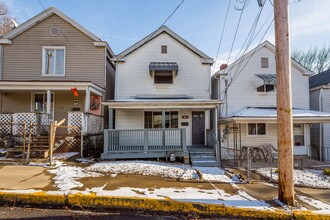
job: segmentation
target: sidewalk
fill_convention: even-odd
[[[330,189],[316,189],[301,187],[296,187],[296,198],[301,207],[295,210],[291,210],[287,207],[282,205],[276,200],[277,188],[272,184],[261,182],[250,184],[241,183],[235,176],[231,177],[221,169],[215,168],[194,168],[183,165],[168,165],[164,163],[128,161],[129,162],[105,162],[92,165],[79,163],[69,165],[58,162],[54,168],[42,166],[26,166],[10,165],[0,166],[0,201],[5,202],[15,201],[16,202],[41,204],[49,202],[53,205],[60,205],[90,207],[140,209],[151,211],[180,212],[186,213],[193,212],[198,215],[213,215],[249,217],[261,217],[266,215],[270,218],[292,218],[293,213],[303,213],[306,218],[306,210],[310,214],[321,214],[323,218],[330,218]],[[129,174],[145,174],[143,175],[127,175]],[[161,176],[170,176],[173,178],[166,178]]]

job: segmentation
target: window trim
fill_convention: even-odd
[[[146,116],[145,118],[146,112],[152,112],[152,120],[151,124],[152,122],[152,127],[153,127],[153,113],[156,112],[162,112],[162,110],[153,110],[149,109],[151,110],[144,110],[143,113],[143,120],[142,118],[143,128],[146,129],[176,129],[180,128],[180,111],[175,109],[173,110],[166,110],[165,113],[168,112],[177,112],[178,118],[178,124],[177,128],[150,128],[145,128],[145,124]]]
[[[267,137],[268,135],[268,123],[257,123],[253,122],[251,123],[247,123],[246,126],[246,133],[248,137]],[[249,124],[255,124],[256,126],[256,130],[257,128],[257,124],[265,124],[265,132],[267,133],[263,134],[256,134],[258,133],[254,134],[249,134],[249,130],[248,128]],[[257,130],[256,131],[257,133]]]
[[[41,76],[46,77],[63,77],[65,76],[66,64],[66,47],[64,46],[42,46],[42,72]],[[46,74],[45,71],[45,61],[46,49],[63,49],[64,51],[64,55],[63,74]]]
[[[168,46],[166,45],[161,45],[161,54],[168,54]],[[166,52],[163,53],[163,47],[167,48],[166,49]]]

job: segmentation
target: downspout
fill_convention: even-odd
[[[320,135],[319,133],[320,137],[319,136],[320,140],[320,161],[324,161],[323,158],[324,160],[323,156],[324,146],[323,133],[324,127],[323,123],[320,123]],[[323,88],[320,88],[319,101],[319,110],[323,112]]]

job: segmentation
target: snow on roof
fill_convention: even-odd
[[[240,117],[243,118],[254,118],[252,117],[259,118],[264,118],[268,117],[271,118],[275,118],[277,115],[277,111],[275,107],[264,108],[258,107],[245,107],[245,108],[237,112],[232,114],[225,117],[224,118]],[[294,118],[307,117],[330,117],[330,113],[323,112],[310,110],[300,109],[293,108],[293,116]]]

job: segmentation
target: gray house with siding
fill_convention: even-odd
[[[15,114],[27,115],[40,114],[48,115],[49,119],[59,121],[65,118],[66,124],[82,126],[86,125],[85,116],[93,117],[108,116],[101,104],[103,100],[113,99],[114,95],[115,67],[111,60],[114,55],[109,45],[55,8],[51,7],[23,23],[0,38],[0,111],[1,115]],[[103,119],[95,121],[102,123]],[[0,123],[4,120],[0,116]]]
[[[314,75],[309,79],[310,95],[310,108],[313,110],[328,112],[330,112],[330,70]],[[313,157],[322,161],[330,161],[330,123],[321,123],[319,124],[314,124],[311,129],[311,143],[315,150]]]

